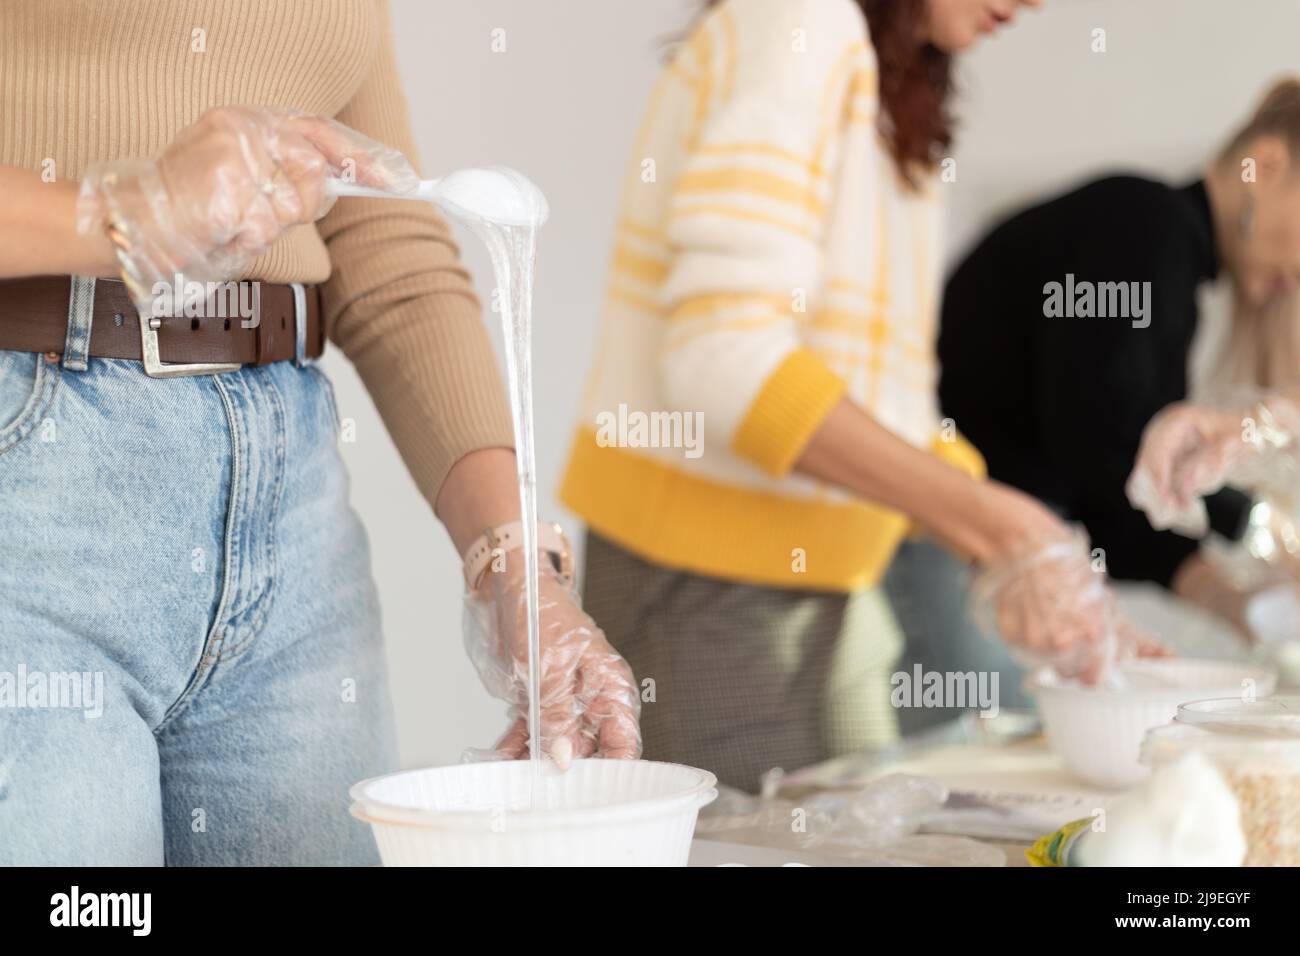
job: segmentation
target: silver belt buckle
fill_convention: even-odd
[[[154,378],[166,378],[216,374],[239,370],[243,366],[239,363],[164,363],[160,357],[157,331],[161,326],[162,322],[161,318],[140,314],[141,346],[143,364],[146,374]]]

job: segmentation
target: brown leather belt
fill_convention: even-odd
[[[205,308],[200,311],[219,313],[213,317],[167,317],[142,321],[121,280],[100,279],[96,280],[88,356],[142,361],[151,375],[203,374],[229,370],[229,365],[263,365],[297,358],[297,322],[302,320],[306,327],[304,358],[317,358],[324,352],[325,332],[318,286],[245,282],[231,283],[229,298],[210,301],[225,308]],[[63,355],[67,337],[72,278],[65,276],[0,280],[0,349]],[[244,317],[252,310],[239,308],[239,304],[257,304],[255,317]]]

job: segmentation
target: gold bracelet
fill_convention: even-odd
[[[115,213],[109,213],[105,223],[105,232],[114,249],[119,266],[119,274],[126,287],[133,302],[137,304],[147,301],[151,298],[138,277],[130,268],[130,257],[133,247],[125,229]]]

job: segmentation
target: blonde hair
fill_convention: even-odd
[[[1219,156],[1220,160],[1226,162],[1238,157],[1242,149],[1261,136],[1273,135],[1285,140],[1292,152],[1300,152],[1300,76],[1289,76],[1280,80],[1267,92],[1252,118],[1234,135]]]
[[[1231,328],[1213,378],[1216,386],[1273,389],[1300,381],[1300,296],[1292,294],[1259,306],[1249,302],[1234,277]],[[1300,76],[1291,76],[1278,81],[1266,94],[1252,118],[1233,136],[1218,157],[1219,166],[1235,166],[1243,160],[1242,151],[1261,136],[1275,136],[1285,141],[1291,152],[1295,169],[1300,170]]]

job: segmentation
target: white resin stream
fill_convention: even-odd
[[[504,226],[484,219],[471,226],[486,244],[491,255],[507,349],[507,371],[515,436],[526,580],[526,600],[528,639],[528,680],[529,696],[528,721],[530,758],[535,771],[540,771],[542,756],[541,750],[539,578],[539,555],[537,537],[536,479],[532,401],[531,338],[532,300],[536,231],[535,226]]]
[[[530,180],[512,169],[498,167],[458,170],[441,179],[421,181],[414,193],[394,194],[338,180],[329,180],[329,191],[335,195],[356,195],[395,199],[421,198],[434,203],[470,228],[485,244],[491,257],[507,351],[507,368],[515,439],[525,561],[528,646],[528,722],[530,759],[536,776],[542,765],[540,691],[539,557],[537,534],[536,478],[532,400],[531,333],[536,231],[550,214],[543,194]]]

